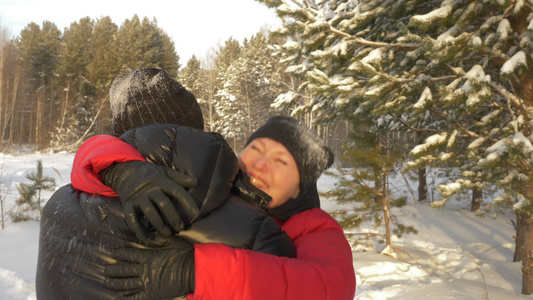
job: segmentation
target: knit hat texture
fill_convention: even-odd
[[[194,95],[183,87],[179,82],[173,79],[163,70],[155,68],[140,68],[125,73],[114,80],[110,88],[110,103],[112,114],[113,129],[115,136],[119,136],[129,129],[144,125],[158,123],[167,123],[190,127],[203,130],[204,122],[201,109]]]
[[[281,221],[285,221],[292,216],[306,210],[320,207],[320,202],[316,182],[323,172],[333,164],[334,156],[330,148],[309,128],[294,118],[283,116],[276,116],[271,118],[251,135],[247,141],[246,145],[258,138],[269,138],[278,142],[285,146],[295,160],[300,176],[300,193],[297,197],[290,199],[279,207],[267,209],[270,215]]]

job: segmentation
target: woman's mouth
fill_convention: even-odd
[[[267,188],[268,186],[263,180],[254,176],[250,174],[248,174],[250,177],[250,181],[253,185],[262,190]]]

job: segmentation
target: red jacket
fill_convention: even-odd
[[[253,300],[266,299],[315,299],[350,300],[354,298],[356,285],[351,248],[344,235],[342,227],[327,213],[320,209],[316,208],[294,215],[282,224],[282,228],[292,239],[297,249],[297,258],[285,258],[244,249],[237,249],[221,244],[195,244],[195,268],[196,280],[195,293],[186,298],[190,300],[221,299],[248,299]],[[116,195],[113,190],[103,184],[98,173],[115,162],[122,162],[132,160],[144,160],[137,150],[120,139],[110,136],[96,136],[86,141],[80,148],[75,156],[71,177],[72,184],[76,189],[106,196]]]

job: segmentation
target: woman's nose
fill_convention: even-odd
[[[268,167],[269,161],[269,159],[265,156],[261,156],[257,158],[254,165],[255,165],[256,168],[260,170],[263,170]]]

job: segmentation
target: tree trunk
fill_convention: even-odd
[[[482,195],[483,197],[482,190],[478,189],[473,189],[472,191],[471,210],[472,212],[479,211],[480,208],[483,200]]]
[[[515,251],[513,261],[515,262],[524,260],[525,247],[527,239],[533,239],[532,232],[529,232],[530,236],[527,236],[528,223],[531,216],[525,213],[517,212],[516,215],[516,222],[515,226],[516,234],[515,247]],[[519,186],[518,190],[525,198],[529,199],[533,199],[533,179],[529,179],[528,181],[523,183]],[[533,178],[533,175],[530,175],[530,178]]]
[[[522,294],[529,295],[533,294],[533,217],[530,213],[522,211],[517,212],[516,233],[516,243],[514,259],[515,262],[522,260],[522,280],[523,278]],[[520,192],[528,199],[533,199],[533,179],[531,179],[520,186]],[[533,178],[531,174],[529,178]]]
[[[523,226],[524,244],[523,242],[522,252],[523,260],[522,258],[523,285],[522,294],[529,295],[533,294],[533,219],[531,215],[527,214],[523,214],[521,218],[523,219],[521,226]]]
[[[15,123],[14,116],[15,110],[15,106],[17,102],[17,96],[18,88],[20,77],[20,68],[18,65],[15,70],[15,76],[13,80],[13,90],[11,94],[11,98],[10,103],[9,112],[6,113],[8,119],[4,119],[4,125],[2,125],[3,129],[9,128],[9,132],[8,134],[9,138],[8,145],[14,145]],[[2,136],[5,137],[5,134]]]
[[[3,151],[3,145],[5,128],[2,126],[5,122],[5,118],[3,110],[4,102],[6,102],[8,97],[6,94],[7,94],[4,90],[4,85],[6,86],[6,91],[8,83],[4,84],[3,74],[4,74],[4,67],[5,57],[3,43],[4,45],[4,37],[2,34],[0,37],[0,151]]]
[[[387,188],[385,184],[382,184],[381,193],[381,198],[383,209],[384,219],[385,223],[385,227],[386,235],[385,233],[386,241],[386,246],[391,249],[392,249],[391,239],[390,218],[390,204],[387,197]],[[384,181],[386,177],[386,174],[383,178]]]
[[[4,230],[5,226],[5,216],[4,211],[5,197],[2,195],[0,195],[0,221],[1,229]]]
[[[418,190],[418,201],[427,201],[427,178],[426,169],[425,167],[423,168],[419,168],[418,171],[418,179],[419,183]]]
[[[374,170],[375,181],[374,182],[376,191],[382,191],[383,189],[383,180],[381,177],[381,169],[377,167],[375,167]],[[374,197],[374,202],[377,203],[383,203],[383,199],[381,198],[385,197],[378,194],[375,194]]]
[[[516,218],[515,229],[516,233],[515,244],[515,250],[514,254],[513,261],[514,262],[522,261],[523,257],[523,251],[525,238],[524,234],[524,230],[526,227],[523,223],[527,222],[527,220],[525,220],[523,215],[517,214],[516,213]]]
[[[37,149],[38,150],[42,149],[41,146],[41,135],[44,133],[41,133],[42,129],[43,120],[44,100],[45,95],[44,91],[45,89],[44,84],[45,83],[41,84],[41,90],[38,94],[37,99],[36,118],[35,127],[35,142]]]

